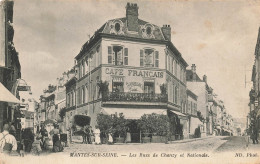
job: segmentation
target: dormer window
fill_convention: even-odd
[[[119,23],[116,23],[115,26],[115,31],[118,32],[120,31],[121,27]]]
[[[145,38],[154,38],[153,31],[154,33],[155,27],[151,24],[148,23],[146,24],[145,25],[141,27],[142,31],[142,36]]]
[[[146,31],[147,35],[151,35],[151,32],[152,30],[150,26],[149,25],[146,29]]]
[[[123,22],[120,20],[113,20],[115,21],[111,22],[110,26],[111,30],[110,31],[111,34],[122,35],[124,34],[123,29]]]

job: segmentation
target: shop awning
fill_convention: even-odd
[[[137,108],[102,108],[100,113],[107,114],[107,115],[111,115],[117,113],[117,114],[122,113],[123,113],[124,117],[127,119],[138,119],[145,114],[151,114],[153,113],[167,115],[167,110],[165,109],[145,109],[141,108],[143,109]]]
[[[15,103],[19,104],[21,103],[20,100],[19,100],[3,85],[0,81],[0,101],[4,102]]]
[[[179,116],[181,116],[185,117],[187,116],[177,111],[171,110],[169,110]]]

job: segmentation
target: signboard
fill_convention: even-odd
[[[163,78],[164,73],[161,71],[145,70],[130,69],[114,68],[105,68],[105,73],[110,75],[121,76],[136,76],[148,78]]]
[[[17,87],[18,91],[31,91],[31,86],[19,86]]]

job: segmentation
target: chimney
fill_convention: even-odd
[[[192,81],[196,81],[196,65],[194,64],[193,63],[191,67],[192,73]]]
[[[170,25],[163,25],[162,29],[161,27],[162,31],[162,32],[166,40],[171,41],[171,29]]]
[[[207,82],[207,76],[205,74],[203,77],[203,80],[206,84]]]
[[[138,8],[137,4],[133,3],[134,4],[130,3],[127,3],[126,10],[126,16],[128,31],[134,31],[138,32]]]

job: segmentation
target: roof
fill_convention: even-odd
[[[192,74],[193,76],[193,74],[192,70],[186,70],[186,81],[192,81],[193,79]],[[203,82],[203,80],[201,80],[197,74],[196,72],[195,74],[195,81],[198,82]]]
[[[91,47],[95,45],[101,38],[102,37],[106,38],[110,38],[124,40],[128,40],[144,42],[148,42],[167,45],[172,52],[176,55],[185,66],[188,66],[187,62],[183,59],[181,54],[173,44],[172,42],[165,39],[164,35],[162,31],[161,27],[160,27],[156,25],[145,21],[141,19],[138,19],[138,31],[136,32],[129,32],[127,29],[127,24],[126,17],[122,17],[124,18],[119,18],[110,20],[108,21],[98,29],[95,33],[82,47],[79,53],[74,59],[78,59],[82,57],[82,56],[90,51]],[[153,28],[152,33],[149,37],[145,33],[144,35],[144,30],[146,26],[149,26]],[[119,32],[115,32],[114,27],[116,23],[119,23],[122,27],[120,31]]]

